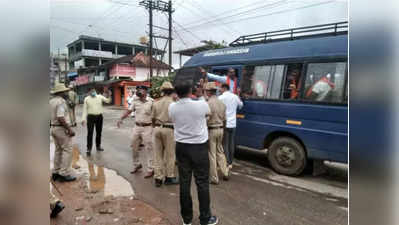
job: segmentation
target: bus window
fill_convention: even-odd
[[[254,94],[253,88],[252,86],[252,82],[254,78],[254,66],[247,66],[242,69],[242,75],[240,83],[241,97],[245,98],[249,98],[253,96]]]
[[[302,78],[302,73],[301,75],[303,65],[301,64],[288,64],[287,67],[287,73],[284,85],[282,96],[283,99],[297,99],[299,95],[302,86],[301,82]]]
[[[248,66],[244,68],[243,73],[243,78],[241,82],[241,89],[242,97],[247,98],[275,99],[279,98],[283,79],[284,65],[266,65],[264,66]]]
[[[342,103],[345,89],[346,62],[338,62],[336,63],[312,63],[308,64],[308,65],[305,83],[305,88],[304,99],[309,100],[324,102],[338,103]]]

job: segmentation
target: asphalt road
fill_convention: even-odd
[[[294,178],[277,175],[268,167],[264,153],[241,151],[238,155],[233,170],[233,174],[230,181],[210,186],[212,213],[220,217],[222,225],[341,225],[348,223],[347,166],[338,164],[328,163],[328,174],[314,178],[310,175]],[[161,211],[167,214],[169,220],[174,224],[181,224],[179,209],[178,186],[163,186],[159,188],[155,187],[152,179],[143,179],[143,172],[134,175],[130,174],[132,167],[132,154],[130,146],[132,129],[134,122],[133,118],[126,119],[120,130],[116,126],[116,122],[123,112],[119,110],[107,109],[104,115],[103,142],[104,152],[98,153],[93,149],[92,156],[87,160],[92,160],[97,164],[113,170],[130,182],[138,198],[150,204]],[[74,141],[80,146],[80,150],[85,156],[86,134],[86,129],[79,125],[76,129],[77,135]],[[195,186],[193,182],[194,218],[193,224],[199,224],[198,217],[198,204]],[[80,107],[76,114],[80,116]]]

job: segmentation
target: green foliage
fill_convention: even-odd
[[[220,43],[219,43],[215,41],[209,40],[204,40],[200,42],[207,44],[205,45],[207,45],[212,49],[217,49],[224,48],[228,47],[227,41],[226,43],[224,40]]]
[[[149,91],[151,97],[154,99],[161,97],[161,93],[160,88],[163,83],[163,82],[168,81],[172,82],[172,84],[175,76],[175,73],[168,73],[170,74],[166,77],[164,77],[156,76],[152,77],[151,82],[151,87]]]

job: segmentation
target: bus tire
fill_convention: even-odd
[[[302,145],[296,140],[292,138],[288,137],[281,137],[274,140],[271,144],[268,151],[268,160],[273,169],[277,172],[281,174],[292,176],[297,176],[301,174],[304,170],[306,168],[307,160],[306,154],[304,149]]]

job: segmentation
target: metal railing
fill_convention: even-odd
[[[241,36],[232,42],[231,41],[230,46],[240,46],[254,44],[271,42],[280,41],[301,39],[313,37],[318,36],[328,36],[335,35],[344,34],[348,32],[348,22],[338,22],[340,23],[335,23],[319,25],[287,29],[275,31],[259,33],[255,34]]]

